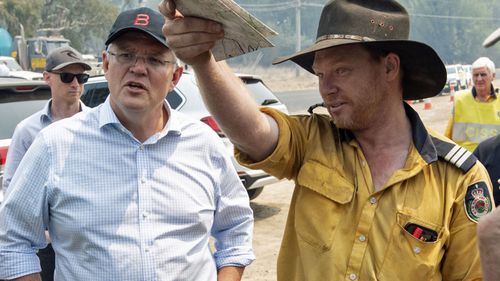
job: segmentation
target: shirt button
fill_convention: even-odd
[[[139,148],[141,151],[144,150],[144,146],[142,145],[141,144]]]
[[[421,248],[417,246],[415,247],[414,248],[414,252],[415,254],[419,254],[421,252]]]
[[[500,184],[500,177],[497,181],[498,184]]]
[[[352,273],[349,275],[350,280],[356,280],[357,277],[356,274]]]
[[[144,219],[148,217],[149,213],[146,211],[145,210],[142,214],[142,216]]]
[[[376,204],[377,203],[377,199],[374,197],[370,197],[369,201],[370,201],[371,204]]]
[[[149,252],[149,248],[145,248],[145,252],[148,253]]]
[[[366,238],[365,236],[361,234],[361,235],[358,236],[358,240],[361,242],[363,242],[367,239]]]
[[[141,182],[143,185],[146,181],[146,179],[145,178],[141,178]]]

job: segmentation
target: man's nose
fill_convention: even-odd
[[[146,61],[146,57],[138,56],[135,59],[135,61],[130,67],[133,72],[145,72],[148,65]]]

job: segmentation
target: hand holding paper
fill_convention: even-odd
[[[224,31],[224,37],[215,41],[215,44],[211,50],[216,60],[221,60],[251,52],[262,48],[274,46],[267,38],[278,34],[268,27],[231,0],[175,0],[175,8],[185,17],[194,17],[208,19],[220,23]],[[174,1],[163,1],[160,5],[160,11],[169,18],[173,18],[175,13],[172,5]],[[197,38],[202,45],[204,36]],[[175,17],[181,17],[178,12]]]

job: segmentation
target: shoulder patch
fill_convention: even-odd
[[[477,159],[473,154],[466,149],[454,143],[444,141],[435,137],[432,137],[432,140],[434,143],[437,151],[438,157],[454,165],[460,169],[465,173],[469,171],[476,163]]]
[[[467,215],[470,220],[477,223],[481,217],[491,212],[493,208],[491,198],[488,187],[484,181],[480,181],[471,185],[467,188],[467,192],[464,199],[464,207]]]

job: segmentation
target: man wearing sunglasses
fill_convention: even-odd
[[[85,71],[91,70],[91,66],[83,61],[82,55],[72,47],[65,46],[53,50],[47,57],[45,70],[43,74],[44,79],[51,89],[51,99],[48,101],[43,109],[26,118],[17,125],[12,138],[8,153],[4,172],[3,189],[6,193],[12,178],[25,154],[41,130],[56,121],[70,117],[79,112],[88,108],[80,101],[80,96],[84,88],[84,83],[88,80],[89,76]],[[41,276],[43,281],[53,280],[54,264],[54,252],[50,244],[45,248],[40,250],[37,254],[39,256],[42,269]],[[48,234],[46,239],[49,241]]]
[[[39,271],[34,249],[44,247],[43,228],[48,227],[56,256],[55,280],[119,280],[123,281],[152,280],[240,281],[244,268],[254,260],[252,249],[253,215],[246,190],[241,183],[222,141],[213,130],[201,122],[172,109],[165,100],[166,94],[173,89],[181,77],[183,71],[169,47],[162,32],[164,17],[159,13],[147,7],[122,12],[117,18],[105,43],[107,48],[103,53],[103,67],[110,94],[103,104],[52,125],[41,132],[20,164],[23,174],[15,174],[0,213],[0,279],[37,280]],[[54,73],[56,79],[65,78]]]

